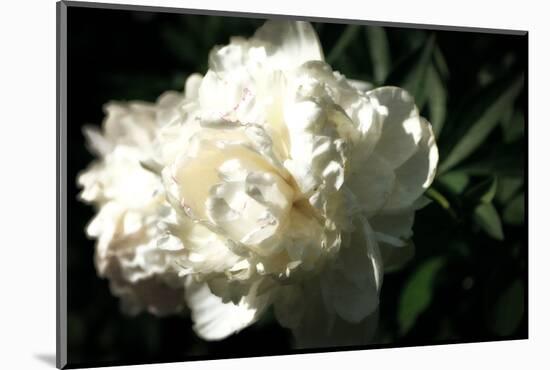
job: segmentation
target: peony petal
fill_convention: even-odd
[[[413,97],[405,90],[395,87],[382,87],[367,92],[367,95],[375,106],[380,114],[385,117],[382,127],[382,132],[379,140],[375,148],[375,152],[386,160],[390,165],[394,169],[400,166],[416,152],[418,144],[422,137],[422,126],[417,107],[415,105]]]
[[[376,310],[362,320],[356,323],[347,322],[325,306],[318,282],[313,281],[306,284],[292,300],[282,298],[281,302],[275,301],[275,313],[277,318],[282,325],[291,329],[295,340],[294,347],[306,349],[368,344],[374,335],[377,326],[378,316],[378,311]]]
[[[193,328],[197,335],[203,339],[212,341],[217,340],[221,340],[247,327],[256,321],[266,307],[266,302],[254,296],[250,297],[244,297],[237,305],[230,302],[224,303],[221,298],[211,293],[210,289],[206,283],[198,283],[188,279],[185,291],[185,299],[188,306],[191,310],[191,314],[194,324]]]
[[[112,102],[108,103],[103,107],[106,113],[106,117],[103,123],[104,135],[107,140],[118,145],[125,145],[137,148],[148,149],[155,138],[155,134],[157,126],[156,119],[156,108],[152,103],[138,102],[134,101],[135,102],[125,103]]]
[[[175,250],[175,263],[181,270],[185,272],[193,270],[200,274],[206,274],[224,272],[243,262],[243,258],[233,253],[230,249],[226,240],[203,225],[195,222],[187,217],[178,216],[176,220],[166,219],[162,221],[163,227],[166,230],[157,238],[156,242],[159,249],[170,251]],[[175,248],[170,248],[175,244]],[[175,243],[174,239],[179,242]]]
[[[229,44],[224,46],[217,46],[212,49],[209,54],[208,65],[209,63],[209,70],[219,73],[228,72],[239,72],[240,68],[246,67],[248,60],[248,53],[250,46],[249,42],[245,39],[241,37],[232,37]]]
[[[106,139],[96,127],[90,126],[83,126],[83,133],[86,139],[86,143],[89,150],[93,153],[100,157],[105,156],[113,150],[113,143]]]
[[[391,195],[391,189],[393,188],[395,180],[395,174],[386,160],[382,157],[375,153],[370,156],[361,169],[351,172],[347,185],[356,197],[362,210],[368,215],[375,215],[385,204]]]
[[[299,71],[300,75],[288,89],[284,110],[284,119],[288,129],[290,150],[288,159],[284,162],[284,166],[293,176],[301,192],[307,197],[313,192],[320,189],[329,192],[338,191],[344,180],[345,157],[351,139],[341,137],[342,133],[352,131],[353,123],[341,111],[336,109],[334,104],[323,105],[323,99],[330,99],[325,91],[321,82],[311,78],[311,74],[319,71],[312,65],[310,70],[303,68]]]
[[[374,86],[373,84],[365,81],[352,79],[347,79],[347,82],[353,87],[359,91],[364,92],[371,90]]]
[[[385,116],[378,111],[379,107],[377,107],[366,97],[362,96],[357,98],[354,102],[348,105],[346,112],[354,123],[358,134],[354,140],[353,155],[351,163],[351,167],[353,171],[360,171],[363,164],[369,157],[373,151],[382,133],[382,126],[384,122]]]
[[[381,212],[369,219],[369,222],[372,227],[377,233],[381,233],[392,236],[395,238],[404,239],[409,239],[412,235],[412,226],[414,222],[415,208],[410,208],[398,213]]]
[[[280,71],[273,71],[258,76],[255,80],[256,95],[254,101],[256,110],[262,113],[261,115],[257,113],[253,115],[248,114],[242,119],[247,122],[254,122],[263,126],[273,142],[273,149],[278,158],[281,162],[288,158],[289,154],[289,137],[288,130],[283,117],[283,111],[286,83],[286,78],[284,73]]]
[[[396,247],[394,245],[383,243],[385,242],[379,242],[379,245],[383,262],[384,264],[384,269],[386,273],[390,273],[398,270],[402,267],[414,257],[415,251],[414,243],[409,240],[404,246]]]
[[[179,109],[185,102],[183,95],[177,92],[173,91],[167,91],[160,96],[157,100],[157,106],[156,119],[158,127],[163,127],[168,126],[177,122],[181,119],[181,114]]]
[[[258,253],[265,255],[273,253],[273,248],[277,248],[279,238],[272,239],[285,222],[292,203],[293,191],[287,183],[277,175],[267,172],[258,172],[251,168],[247,168],[243,162],[233,159],[221,165],[220,170],[229,163],[237,165],[235,173],[245,172],[244,178],[237,180],[234,176],[229,178],[234,181],[223,182],[212,187],[206,204],[208,217],[211,222],[224,230],[226,235],[232,239],[251,247]],[[228,179],[227,175],[221,177]]]
[[[193,73],[186,79],[184,92],[185,90],[185,98],[189,100],[193,100],[198,99],[199,90],[203,79],[202,75],[198,73]]]
[[[291,285],[285,285],[278,289],[276,298],[274,300],[274,311],[276,319],[283,327],[290,328],[295,328],[299,326],[302,321],[306,309],[302,290],[301,290],[299,286]]]
[[[228,74],[218,73],[210,69],[204,77],[198,91],[198,95],[200,106],[203,111],[203,117],[221,119],[232,114],[239,106],[241,101],[245,99],[248,94],[247,89],[251,84],[250,77],[247,72]]]
[[[88,236],[97,238],[98,240],[96,247],[96,252],[101,256],[105,256],[108,252],[109,248],[112,244],[114,238],[117,231],[120,227],[120,223],[124,210],[115,202],[111,201],[103,205],[95,216],[88,225],[86,229],[86,232]]]
[[[322,48],[316,33],[309,22],[295,21],[269,20],[260,28],[256,32],[252,40],[257,40],[267,45],[267,54],[269,62],[273,69],[278,69],[283,70],[295,68],[308,61],[315,60],[323,61],[324,59]]]
[[[386,212],[394,212],[409,208],[424,192],[431,184],[435,176],[438,159],[438,151],[433,133],[429,122],[421,118],[422,138],[418,145],[417,152],[395,171],[396,177],[395,185],[392,194],[384,207]]]
[[[203,139],[199,137],[195,141],[196,150],[189,151],[177,161],[163,171],[164,184],[177,183],[178,193],[176,199],[181,200],[182,204],[174,206],[183,208],[193,213],[197,219],[204,220],[208,219],[207,202],[215,186],[223,182],[219,170],[228,161],[238,161],[240,166],[249,172],[272,172],[277,170],[261,154],[245,145],[247,141],[240,143],[231,142],[231,137],[220,136],[226,140],[212,141],[207,138]],[[197,173],[201,174],[200,178],[195,177]]]
[[[89,165],[87,169],[79,173],[77,179],[77,184],[81,187],[83,187],[82,191],[78,194],[79,199],[86,202],[94,202],[105,201],[102,193],[102,189],[99,183],[98,178],[103,170],[104,164],[96,162]]]
[[[361,321],[378,307],[378,292],[373,281],[367,282],[359,286],[347,280],[341,271],[335,271],[331,273],[325,273],[322,280],[322,290],[325,301],[325,305],[332,305],[339,317],[351,323],[357,323]],[[359,276],[365,275],[356,271]],[[363,267],[368,270],[368,265]]]
[[[373,270],[376,289],[379,291],[381,288],[383,277],[383,263],[380,252],[378,244],[376,241],[374,233],[370,225],[366,219],[361,216],[359,216],[363,230],[363,234],[366,244],[368,257],[371,262]]]
[[[349,244],[341,248],[338,258],[321,276],[321,289],[326,307],[333,307],[338,316],[350,323],[357,323],[374,312],[378,305],[378,294],[382,281],[382,259],[374,233],[365,219],[360,217],[360,227],[355,231]]]
[[[236,241],[252,246],[260,244],[270,237],[274,235],[279,226],[279,222],[271,210],[254,199],[246,193],[246,183],[225,183],[217,185],[212,188],[212,194],[207,201],[207,214],[209,219],[216,225],[222,228],[227,236]]]
[[[124,279],[122,275],[124,269],[115,261],[108,272],[109,286],[112,294],[120,298],[120,306],[122,311],[129,315],[134,316],[145,310],[150,313],[157,316],[164,316],[180,312],[184,307],[184,290],[182,286],[171,286],[164,281],[159,275],[153,275],[135,282],[131,282]]]

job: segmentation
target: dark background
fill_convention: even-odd
[[[414,94],[424,116],[430,120],[439,134],[440,164],[454,151],[463,153],[460,160],[438,175],[429,194],[433,202],[417,213],[414,229],[415,257],[399,271],[386,274],[381,294],[379,330],[372,347],[432,344],[527,338],[527,231],[525,219],[526,192],[526,87],[522,85],[512,98],[506,95],[514,81],[527,71],[527,36],[448,31],[432,31],[391,27],[380,28],[315,23],[325,54],[333,67],[348,77],[370,81],[375,85],[393,84],[405,87]],[[264,20],[258,19],[79,8],[70,6],[68,11],[68,359],[71,366],[144,363],[291,353],[291,335],[268,315],[257,324],[221,342],[205,342],[194,336],[188,316],[159,318],[146,314],[131,318],[120,313],[117,299],[110,294],[107,281],[97,277],[93,263],[94,242],[86,238],[83,230],[94,213],[93,208],[77,201],[76,177],[93,159],[86,149],[81,129],[84,124],[100,124],[103,118],[102,105],[110,100],[154,100],[163,92],[170,89],[182,90],[186,76],[194,72],[206,73],[208,52],[215,44],[226,44],[233,35],[251,36]],[[464,141],[473,142],[472,137],[481,138],[473,149],[464,150]]]

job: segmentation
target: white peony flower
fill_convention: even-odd
[[[172,108],[163,106],[171,96],[161,98],[158,105],[136,102],[128,104],[111,103],[105,106],[106,116],[103,135],[90,127],[85,129],[90,150],[101,158],[78,176],[78,183],[84,188],[80,195],[81,200],[94,204],[99,211],[87,227],[87,235],[97,239],[95,262],[98,274],[109,279],[112,293],[121,298],[121,309],[130,314],[136,314],[144,309],[152,313],[161,315],[179,312],[183,307],[183,284],[172,267],[173,257],[170,252],[161,250],[156,246],[156,238],[161,235],[157,223],[164,198],[162,184],[158,177],[145,168],[142,162],[151,156],[152,144],[158,130],[157,119]]]
[[[208,340],[220,340],[254,323],[272,306],[280,324],[292,330],[298,347],[359,344],[367,342],[375,329],[379,294],[384,268],[399,262],[400,255],[410,253],[414,213],[425,203],[422,193],[431,185],[439,156],[430,124],[420,116],[412,97],[399,87],[384,87],[364,92],[364,83],[349,80],[326,64],[316,34],[309,23],[267,21],[251,39],[232,38],[229,45],[212,49],[207,74],[188,77],[183,98],[172,92],[162,97],[155,106],[125,107],[135,119],[135,125],[119,119],[117,135],[107,119],[105,136],[91,135],[103,159],[79,178],[84,187],[83,198],[99,205],[101,209],[87,231],[98,238],[98,261],[114,255],[125,282],[139,281],[138,276],[152,277],[185,285],[185,301],[190,309],[197,335]],[[155,124],[143,125],[138,117],[155,110]],[[124,257],[120,250],[131,250],[132,258]],[[155,254],[154,262],[148,262],[149,253]],[[136,235],[131,242],[126,234]]]

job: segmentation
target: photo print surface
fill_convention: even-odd
[[[256,15],[126,9],[92,8],[68,3],[67,19],[67,364],[72,367],[166,362],[527,338],[526,115],[527,33],[478,30],[441,30],[430,27]]]

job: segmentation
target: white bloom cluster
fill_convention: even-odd
[[[88,235],[97,238],[96,263],[99,274],[110,278],[112,289],[133,311],[145,307],[158,314],[180,310],[183,302],[190,308],[196,334],[207,340],[220,340],[254,323],[272,306],[278,321],[294,333],[298,346],[364,344],[373,330],[384,269],[409,248],[414,212],[424,204],[423,193],[432,182],[439,156],[430,124],[420,115],[411,95],[398,87],[384,87],[364,92],[362,84],[349,80],[326,64],[316,34],[309,23],[267,21],[251,39],[232,38],[229,45],[214,48],[209,55],[209,71],[203,76],[195,74],[188,77],[184,94],[168,92],[155,103],[109,104],[103,134],[88,129],[89,142],[101,159],[78,177],[83,188],[82,199],[98,205],[98,213],[88,228]]]

